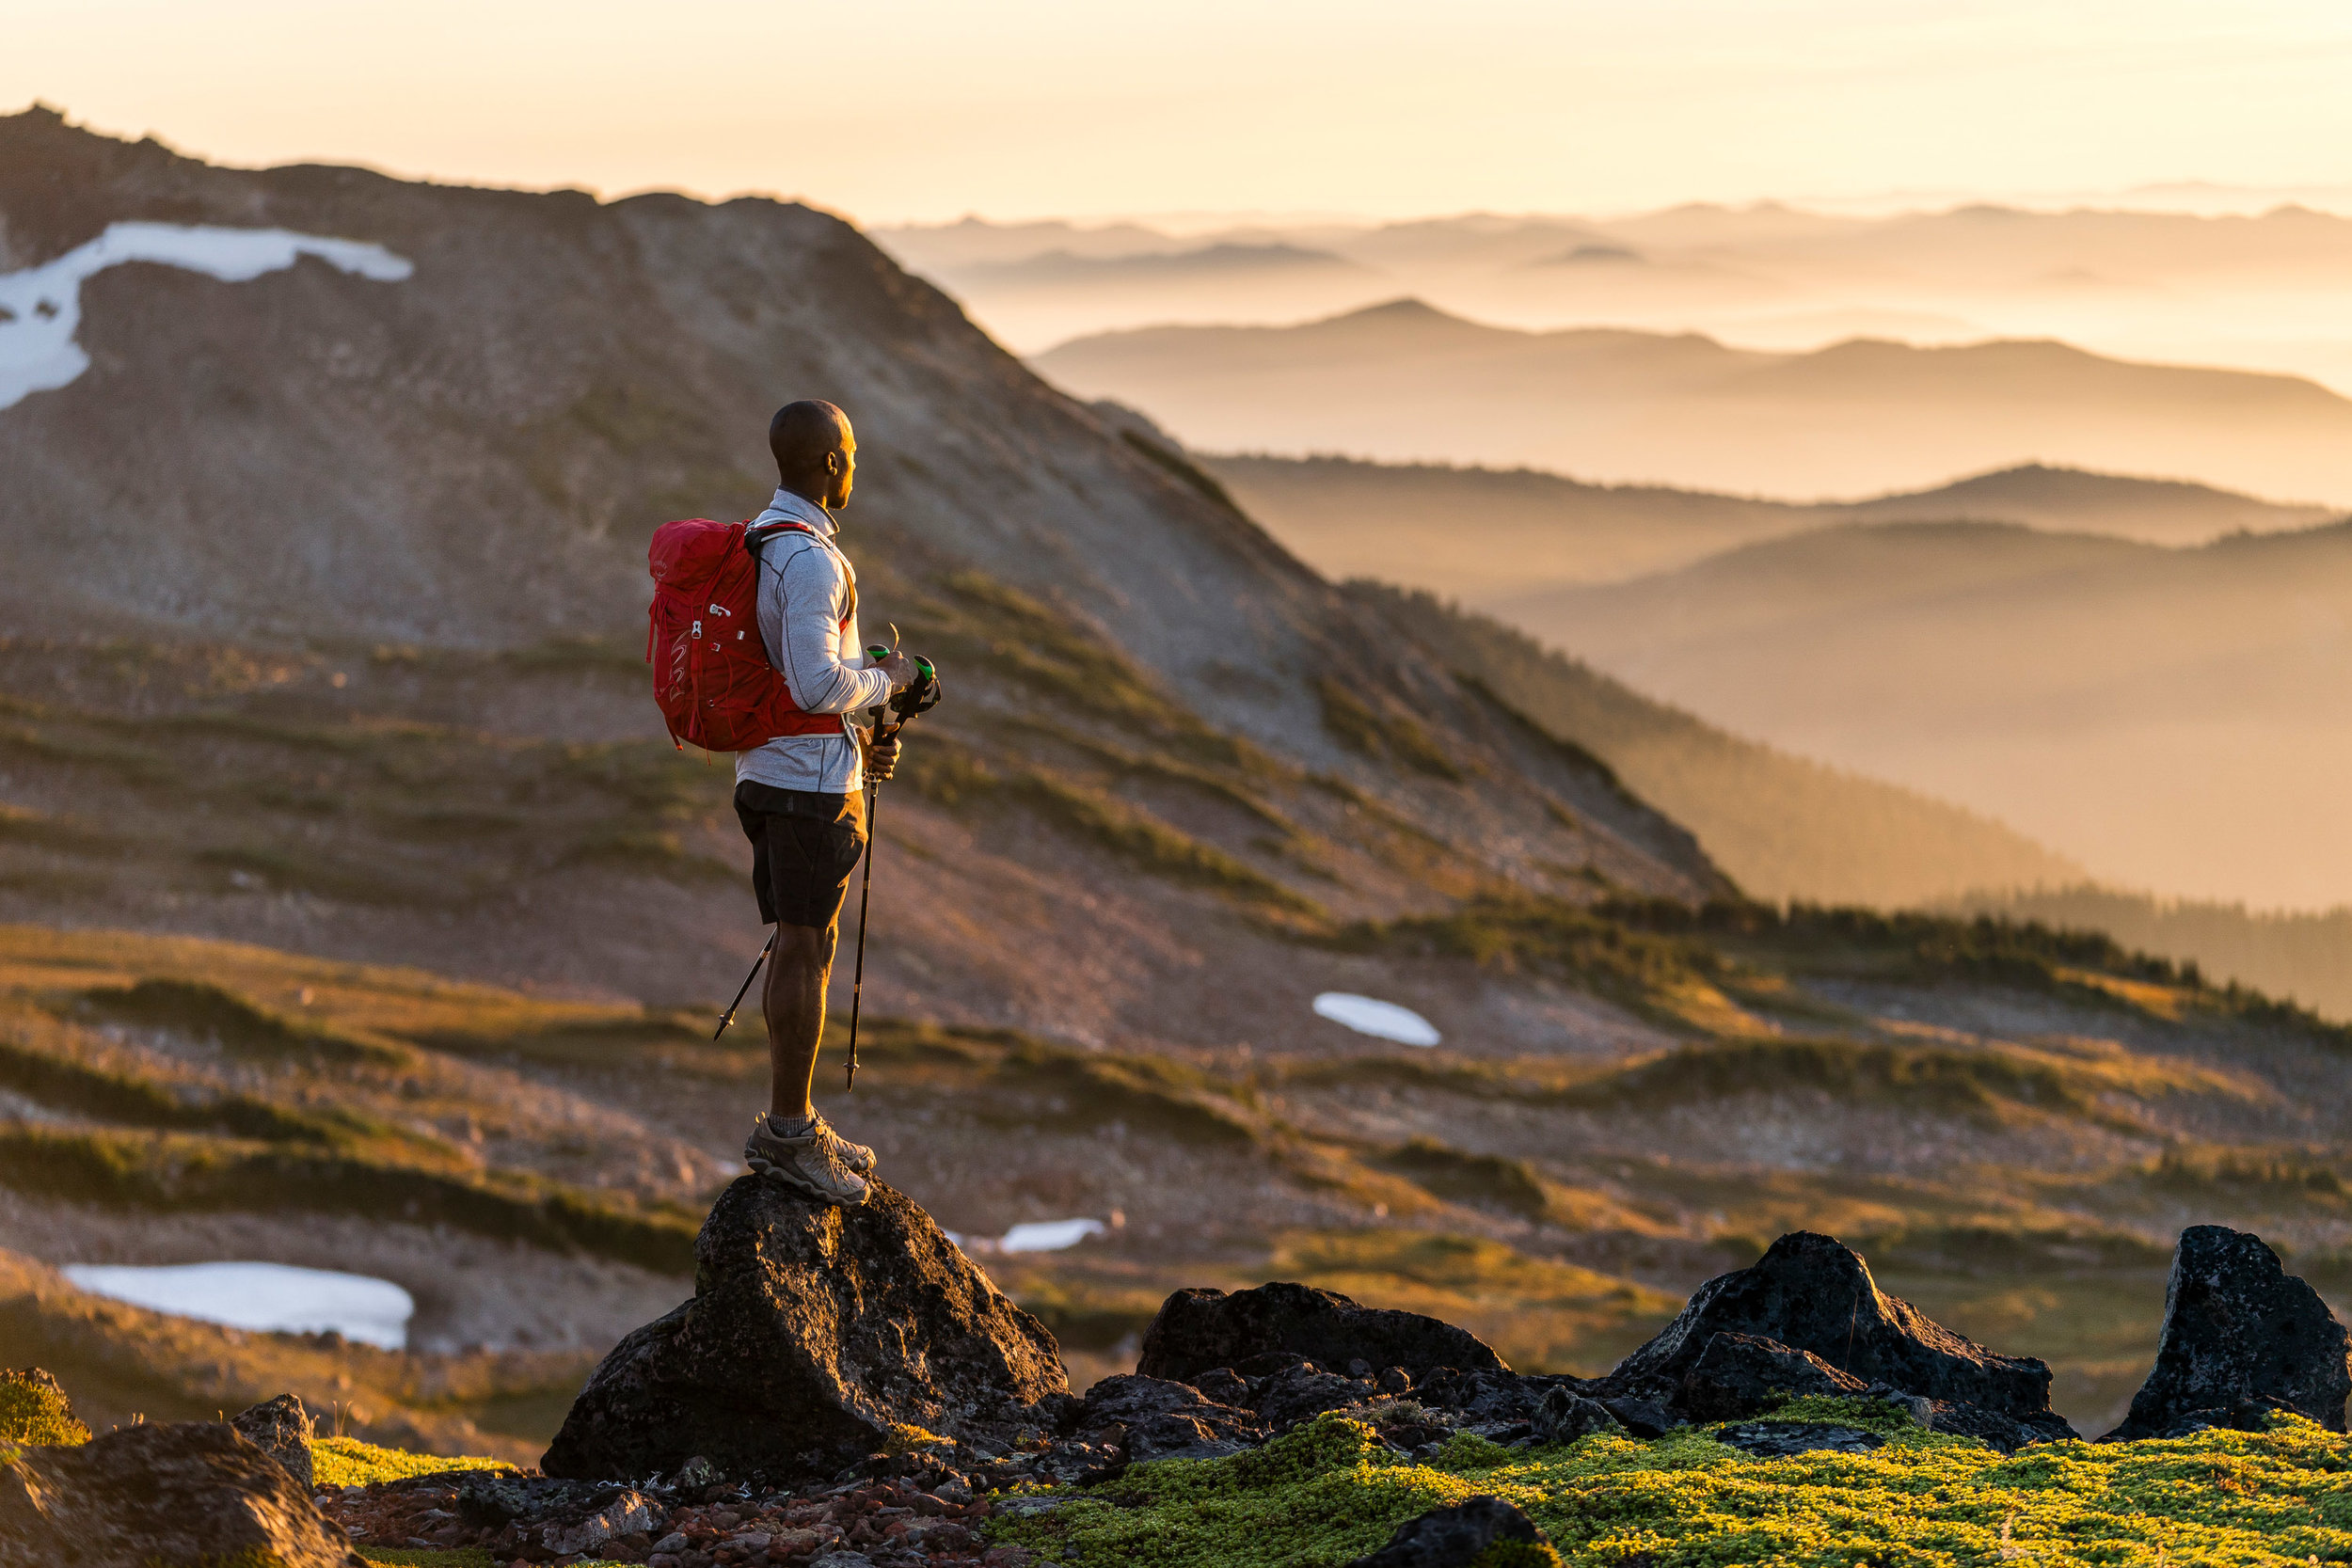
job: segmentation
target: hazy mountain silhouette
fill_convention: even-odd
[[[1849,521],[1991,520],[2176,545],[2201,544],[2235,531],[2270,531],[2312,526],[2329,517],[2327,508],[2278,504],[2200,485],[2023,465],[1929,490],[1842,503],[1800,504],[1654,486],[1596,484],[1536,470],[1375,464],[1343,457],[1197,456],[1288,548],[1334,579],[1410,578],[1415,584],[1478,605],[1542,584],[1606,581],[1680,566],[1737,546]]]
[[[2101,879],[2197,896],[2304,908],[2338,903],[2352,884],[2352,833],[2335,801],[2352,747],[2352,521],[2295,532],[2233,537],[2188,550],[1982,522],[1831,528],[1744,546],[1668,574],[1496,601],[1495,613],[1635,686],[1808,755],[1909,784],[1992,814],[2089,865]]]
[[[1916,487],[1956,474],[2035,461],[2184,478],[2281,496],[2352,499],[2352,402],[2298,377],[2120,362],[2050,341],[1999,341],[1940,349],[1858,340],[1801,356],[1736,350],[1707,337],[1599,329],[1526,332],[1469,323],[1415,301],[1401,301],[1296,327],[1151,327],[1081,339],[1037,356],[1039,368],[1073,392],[1133,404],[1193,447],[1542,467],[1600,479],[1803,496]]]

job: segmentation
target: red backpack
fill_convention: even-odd
[[[656,588],[649,610],[648,662],[654,663],[654,694],[675,741],[722,752],[748,751],[782,735],[844,734],[843,715],[804,713],[796,704],[782,674],[771,663],[757,624],[758,557],[746,544],[747,525],[694,518],[663,523],[654,532],[647,555]],[[762,531],[761,543],[787,528],[818,536],[805,523],[786,522]]]

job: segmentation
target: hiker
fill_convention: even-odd
[[[860,651],[854,572],[835,543],[838,512],[850,499],[856,445],[848,416],[829,402],[804,401],[786,404],[771,420],[769,437],[780,485],[744,537],[758,561],[756,616],[760,639],[802,716],[796,729],[738,754],[735,809],[754,849],[753,885],[763,921],[776,927],[762,998],[771,1065],[771,1105],[755,1122],[743,1152],[750,1169],[819,1201],[855,1207],[866,1198],[875,1151],[839,1137],[810,1101],[840,911],[866,843],[865,785],[891,778],[899,748],[895,737],[876,742],[848,716],[878,705],[916,677],[913,660],[897,649],[876,665]]]

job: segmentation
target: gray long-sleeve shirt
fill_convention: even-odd
[[[855,616],[852,569],[832,541],[836,525],[824,508],[781,487],[752,527],[786,520],[805,524],[817,536],[788,529],[772,531],[760,553],[760,578],[756,603],[758,626],[771,664],[783,673],[795,703],[806,713],[846,714],[882,703],[892,690],[888,675],[866,659]],[[782,788],[845,794],[863,789],[862,751],[844,727],[841,731],[780,736],[737,756],[736,778]]]

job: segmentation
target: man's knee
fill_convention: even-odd
[[[779,971],[822,971],[830,965],[835,946],[836,929],[833,927],[820,928],[784,924],[777,927],[774,961]]]

